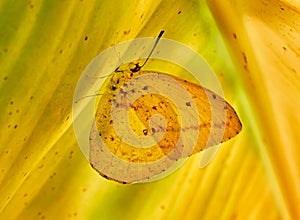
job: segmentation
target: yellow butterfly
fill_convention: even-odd
[[[222,143],[236,136],[242,129],[241,123],[234,109],[221,97],[210,90],[190,81],[165,73],[143,69],[144,65],[148,60],[163,32],[159,36],[152,50],[143,65],[136,61],[118,67],[102,87],[95,113],[95,120],[90,132],[90,138],[89,160],[93,168],[99,172],[105,178],[123,183],[130,183],[150,180],[154,177],[182,165],[182,160],[209,147]]]

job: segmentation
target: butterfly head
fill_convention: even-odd
[[[141,70],[142,66],[139,65],[139,62],[135,61],[134,62],[130,62],[128,65],[128,69],[132,72],[137,72]]]

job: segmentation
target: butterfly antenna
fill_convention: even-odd
[[[101,93],[96,93],[98,94],[87,95],[82,97],[75,101],[75,105],[76,104],[80,101],[86,98],[93,97],[101,95],[104,95]]]
[[[164,29],[163,31],[162,29],[158,36],[153,46],[153,47],[150,52],[147,58],[144,63],[140,66],[138,67],[141,68],[146,64],[148,60],[151,56],[158,43],[160,39],[164,33]]]

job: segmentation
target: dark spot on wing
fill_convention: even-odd
[[[245,53],[243,51],[242,53],[243,59],[245,64],[247,65],[248,63],[247,57]]]
[[[234,40],[235,39],[237,39],[237,37],[236,33],[233,33]]]
[[[123,32],[124,35],[128,35],[129,34],[131,30],[130,29],[128,30]]]

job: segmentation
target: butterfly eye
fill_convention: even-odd
[[[111,85],[111,90],[113,90],[113,91],[117,89],[117,87],[113,85],[112,87]]]
[[[140,68],[139,63],[130,63],[129,66],[129,70],[132,72],[136,72],[140,71],[141,67]]]

